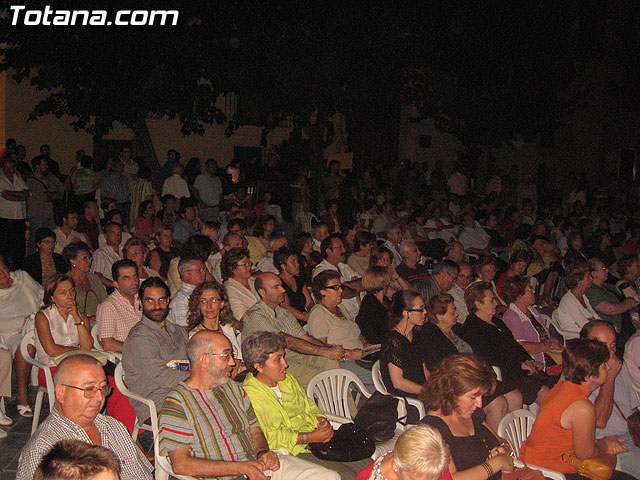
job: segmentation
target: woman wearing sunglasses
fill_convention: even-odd
[[[355,373],[363,382],[369,391],[375,391],[370,371],[357,364],[355,360],[360,360],[364,354],[364,349],[370,345],[362,335],[359,327],[341,304],[343,296],[343,288],[338,271],[327,270],[320,273],[313,279],[312,285],[314,296],[320,301],[310,310],[308,323],[308,333],[313,337],[331,345],[341,345],[345,350],[345,355],[340,367]]]

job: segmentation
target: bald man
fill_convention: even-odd
[[[169,456],[175,474],[197,477],[235,477],[245,474],[252,480],[282,479],[337,480],[341,477],[337,473],[289,455],[281,455],[271,451],[261,430],[249,398],[241,386],[229,378],[235,363],[231,344],[225,336],[211,331],[202,331],[192,336],[187,345],[187,353],[191,366],[191,375],[166,397],[159,415],[159,440],[160,454]]]
[[[290,311],[285,309],[281,305],[285,298],[285,291],[282,285],[282,280],[276,275],[272,273],[263,273],[256,278],[255,285],[256,290],[261,299],[248,310],[244,321],[243,336],[247,336],[258,331],[265,331],[277,333],[283,336],[287,343],[287,360],[289,364],[289,371],[305,389],[313,377],[320,372],[340,367],[338,362],[344,360],[345,352],[343,346],[331,346],[315,338],[304,331]]]
[[[580,337],[598,340],[606,344],[610,352],[610,358],[608,362],[608,374],[606,382],[592,393],[590,399],[595,406],[596,416],[596,440],[608,436],[615,436],[621,438],[628,450],[618,454],[618,470],[640,479],[640,447],[635,446],[628,429],[626,419],[640,403],[631,383],[626,364],[622,364],[616,354],[616,332],[610,323],[603,321],[590,321],[581,330]]]
[[[105,403],[105,398],[111,391],[101,364],[94,358],[88,355],[79,354],[67,357],[57,367],[54,378],[55,392],[55,404],[53,410],[24,447],[20,456],[16,479],[21,480],[31,480],[44,455],[60,440],[73,439],[104,447],[113,451],[120,461],[122,478],[152,480],[152,468],[142,452],[135,444],[124,425],[113,418],[99,414]]]

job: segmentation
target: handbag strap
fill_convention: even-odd
[[[613,403],[616,408],[624,420],[625,419],[627,418],[623,413],[620,408],[614,400]]]

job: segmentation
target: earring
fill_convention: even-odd
[[[72,264],[72,268],[75,268],[77,266],[74,264]]]

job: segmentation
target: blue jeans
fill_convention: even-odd
[[[375,387],[373,383],[372,376],[372,372],[358,365],[355,360],[349,359],[340,363],[340,368],[348,370],[355,374],[362,381],[364,385],[367,389],[369,393],[375,392]]]
[[[628,449],[628,452],[618,454],[619,465],[616,469],[631,475],[638,479],[640,476],[640,447],[638,447],[634,444],[630,433],[617,436],[623,439]]]

